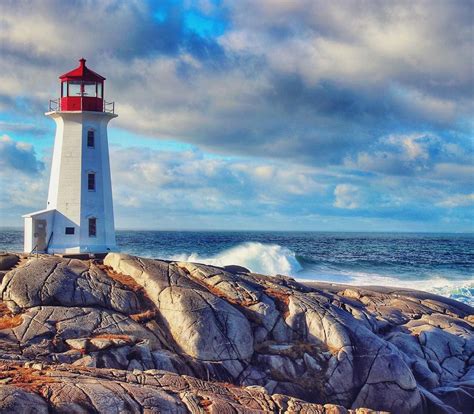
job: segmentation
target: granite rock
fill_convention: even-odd
[[[299,283],[289,277],[252,274],[243,268],[222,268],[200,264],[146,259],[111,252],[102,263],[44,256],[24,263],[6,274],[0,288],[0,413],[20,406],[37,408],[37,412],[115,412],[166,412],[245,412],[332,413],[389,411],[395,413],[469,413],[474,403],[474,309],[459,302],[422,292],[378,287],[358,287],[321,283]]]

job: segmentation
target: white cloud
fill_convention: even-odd
[[[204,212],[217,212],[228,211],[245,206],[248,211],[260,208],[259,203],[267,205],[272,204],[276,206],[295,197],[309,197],[324,191],[326,185],[318,182],[316,172],[308,167],[278,163],[270,164],[251,161],[208,158],[198,151],[175,152],[157,151],[135,148],[111,148],[112,173],[115,203],[127,207],[149,208],[153,205],[162,210],[186,209]]]
[[[356,186],[349,184],[338,184],[335,188],[334,193],[334,197],[335,197],[333,205],[335,207],[345,209],[356,209],[361,206],[362,196],[360,188]]]
[[[474,193],[470,193],[472,194],[458,194],[450,196],[444,199],[437,203],[438,206],[449,208],[461,207],[465,207],[474,205]]]

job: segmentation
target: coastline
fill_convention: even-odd
[[[211,407],[216,412],[230,408],[298,413],[310,410],[326,413],[389,411],[395,413],[467,412],[474,399],[469,385],[474,379],[474,308],[453,300],[413,290],[309,282],[301,283],[290,277],[254,274],[239,266],[219,267],[195,263],[142,258],[110,252],[103,260],[82,260],[45,255],[11,264],[12,270],[2,272],[0,330],[1,349],[0,392],[10,394],[9,404],[33,403],[47,410],[70,407],[75,404],[90,410],[100,392],[121,405],[132,399],[138,410],[144,407],[144,394],[159,393],[161,402],[153,403],[195,412]]]

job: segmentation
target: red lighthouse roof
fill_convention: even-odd
[[[73,70],[64,74],[59,77],[62,81],[71,80],[77,80],[97,82],[103,82],[106,78],[98,74],[90,69],[85,65],[86,59],[82,58],[79,61],[80,65]]]

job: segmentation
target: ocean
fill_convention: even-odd
[[[219,265],[237,264],[256,272],[270,275],[279,274],[290,275],[297,279],[323,281],[356,285],[383,285],[423,290],[449,297],[474,306],[474,234],[368,233],[234,231],[123,231],[117,231],[117,243],[122,252],[154,258],[190,261]],[[21,230],[0,230],[0,250],[21,251],[23,234]]]

